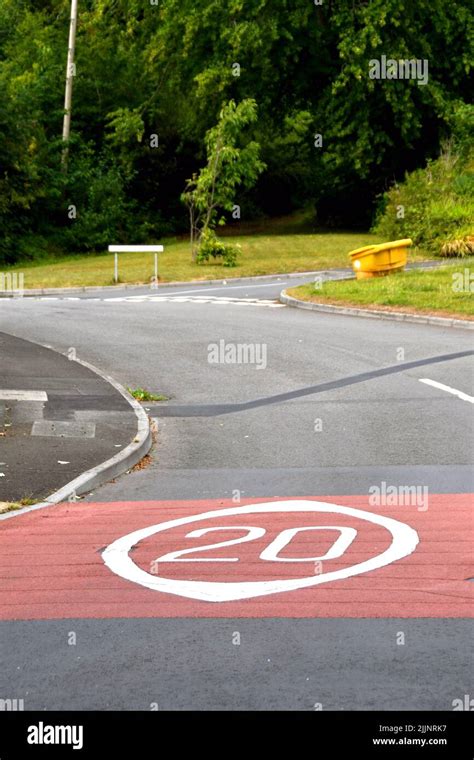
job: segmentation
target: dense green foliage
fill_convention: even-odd
[[[283,213],[314,203],[319,224],[365,227],[371,220],[376,197],[398,179],[437,156],[443,139],[449,138],[452,115],[459,104],[468,101],[473,38],[469,0],[324,0],[320,6],[309,0],[102,0],[80,0],[69,168],[67,176],[61,172],[61,133],[70,0],[0,0],[0,261],[9,262],[47,250],[102,250],[107,242],[153,240],[176,231],[187,231],[187,212],[180,199],[187,180],[206,166],[206,134],[216,126],[223,104],[254,99],[259,117],[249,126],[248,139],[260,147],[260,158],[266,167],[253,186],[236,185],[234,202],[240,206],[242,219]],[[413,80],[379,81],[368,77],[369,61],[383,56],[429,60],[429,82],[424,86]]]
[[[453,127],[453,138],[444,144],[440,157],[429,161],[426,167],[418,169],[407,175],[404,182],[396,185],[386,193],[374,230],[387,239],[411,237],[416,245],[422,246],[425,250],[442,255],[470,255],[474,253],[474,150],[472,146],[472,136],[474,132],[474,106],[463,106],[456,115]]]

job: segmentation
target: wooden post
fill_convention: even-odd
[[[74,67],[75,45],[77,22],[77,14],[78,0],[71,0],[71,11],[69,37],[68,48],[64,109],[63,130],[62,139],[65,144],[62,154],[62,166],[64,171],[67,171],[68,154],[69,150],[68,143],[70,136],[72,97],[73,81],[75,73]]]

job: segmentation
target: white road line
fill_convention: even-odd
[[[474,397],[456,389],[433,380],[425,378],[418,380],[423,383],[452,394],[463,400],[474,403]]]
[[[0,390],[0,400],[5,401],[48,401],[48,397],[46,392],[42,391],[9,390]]]
[[[242,299],[230,297],[202,296],[177,296],[173,295],[165,296],[156,296],[125,297],[105,298],[103,302],[111,303],[124,302],[136,304],[153,302],[154,303],[194,303],[201,304],[206,303],[216,305],[233,305],[273,307],[284,307],[285,305],[275,300],[251,298]]]
[[[222,290],[249,289],[270,287],[281,286],[287,285],[287,281],[279,281],[270,283],[254,285],[246,285],[236,286],[222,285],[218,287],[213,287],[205,286],[201,288],[193,288],[192,290],[180,291],[170,293],[170,296],[179,295],[183,295],[193,293],[202,292],[206,292],[206,293],[218,290]]]
[[[242,298],[227,296],[217,296],[207,295],[208,289],[203,290],[203,295],[199,296],[177,296],[176,294],[162,295],[152,295],[128,296],[100,298],[44,298],[34,299],[41,301],[60,301],[64,302],[77,301],[84,303],[92,301],[96,301],[115,304],[122,303],[137,304],[154,302],[159,303],[167,302],[174,303],[196,303],[205,304],[259,306],[274,308],[284,308],[287,306],[274,299]],[[258,287],[268,287],[267,285],[257,286]]]

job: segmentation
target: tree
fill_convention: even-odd
[[[63,80],[71,0],[0,0],[0,259],[8,262],[39,253],[101,249],[104,238],[154,240],[186,230],[186,212],[180,199],[187,177],[192,177],[184,192],[197,191],[198,170],[206,163],[206,141],[223,103],[258,102],[258,121],[248,122],[252,139],[262,147],[258,159],[267,165],[251,186],[239,185],[239,203],[247,215],[279,215],[313,204],[321,224],[368,227],[377,197],[394,182],[438,155],[441,143],[450,135],[453,110],[470,99],[470,74],[473,58],[471,13],[468,0],[333,0],[317,5],[311,0],[169,0],[153,4],[139,0],[80,0],[74,102],[74,121],[68,178],[60,172],[61,143],[57,140],[63,118]],[[428,60],[429,80],[425,86],[414,80],[373,80],[369,75],[370,61],[384,57]],[[66,216],[69,203],[77,207],[77,223]],[[101,199],[112,181],[115,188],[107,205]],[[206,213],[194,207],[201,216],[198,228],[205,223]],[[127,209],[112,199],[127,200]]]
[[[201,238],[210,230],[214,230],[217,224],[225,223],[224,217],[218,217],[219,209],[231,212],[235,204],[235,191],[238,186],[251,188],[266,165],[259,159],[260,145],[252,140],[239,148],[244,128],[257,120],[257,105],[254,99],[245,99],[238,105],[232,100],[222,107],[217,125],[209,130],[206,135],[207,164],[187,182],[181,199],[188,205],[190,229],[190,242],[193,261],[195,261]]]

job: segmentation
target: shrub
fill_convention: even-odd
[[[446,144],[439,159],[428,162],[426,168],[417,170],[407,175],[404,182],[396,185],[385,194],[373,231],[389,239],[411,237],[416,245],[420,246],[438,255],[454,255],[455,248],[451,247],[451,253],[447,253],[446,243],[466,239],[473,233],[474,205],[474,150],[461,154],[454,151],[451,144]],[[460,256],[469,246],[458,246]]]
[[[450,240],[444,243],[441,249],[441,255],[447,257],[461,257],[474,255],[474,236],[467,236],[467,237],[458,239]]]
[[[219,240],[213,230],[207,229],[201,235],[197,257],[196,259],[197,263],[201,263],[208,262],[211,257],[215,259],[220,259],[224,267],[235,267],[237,264],[237,258],[239,251],[239,246],[226,244]]]

